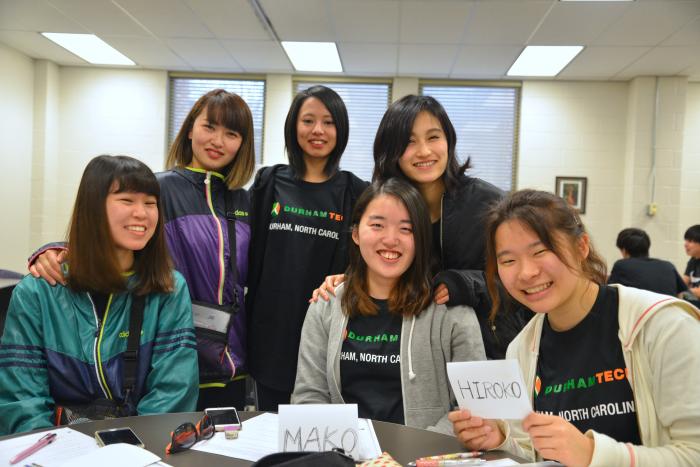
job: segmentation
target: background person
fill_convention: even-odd
[[[257,174],[252,189],[251,223],[252,229],[247,296],[249,361],[251,374],[255,377],[258,410],[276,410],[279,403],[289,403],[295,380],[300,334],[308,306],[307,299],[315,287],[326,275],[342,272],[346,267],[352,207],[367,183],[348,172],[338,170],[339,162],[348,141],[349,125],[346,108],[339,95],[326,86],[314,86],[297,94],[290,107],[285,123],[285,142],[289,164],[263,168]]]
[[[673,264],[667,261],[649,257],[650,239],[646,232],[637,228],[626,228],[618,233],[616,244],[624,259],[616,261],[612,269],[608,282],[610,284],[619,284],[634,287],[672,296],[678,296],[688,289]]]
[[[160,190],[154,175],[144,163],[126,156],[98,156],[88,163],[80,183],[69,230],[68,273],[65,286],[52,287],[45,281],[27,275],[14,289],[0,346],[0,435],[53,426],[54,420],[194,411],[197,397],[197,357],[189,294],[182,276],[171,269],[164,238],[162,216],[159,207]],[[133,381],[127,382],[125,353],[133,319],[138,324],[138,315],[142,321]]]
[[[329,301],[318,301],[310,306],[303,326],[295,387],[291,403],[358,403],[358,415],[362,417],[451,433],[447,414],[454,404],[446,372],[446,361],[484,360],[485,356],[477,319],[471,308],[460,306],[448,311],[431,301],[430,268],[430,226],[426,207],[417,190],[402,180],[390,179],[381,183],[375,182],[360,196],[352,217],[352,241],[350,259],[344,282]]]
[[[684,237],[684,245],[686,253],[690,258],[687,264],[683,279],[688,286],[689,290],[696,298],[696,305],[700,304],[700,276],[700,225],[693,225],[686,230]]]
[[[487,222],[487,276],[495,313],[499,312],[497,286],[505,288],[509,298],[525,305],[537,314],[509,346],[507,356],[519,360],[534,410],[521,422],[503,423],[471,416],[468,410],[454,411],[449,417],[460,440],[470,449],[503,449],[530,459],[541,458],[554,460],[570,466],[656,466],[661,465],[700,466],[700,400],[692,389],[700,385],[700,366],[696,364],[700,349],[700,311],[683,300],[634,288],[605,285],[605,264],[596,252],[578,215],[563,199],[548,192],[522,190],[506,197],[491,213]]]

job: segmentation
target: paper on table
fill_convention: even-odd
[[[371,419],[359,418],[358,420],[359,436],[359,456],[362,461],[376,458],[382,454],[382,451],[375,433]]]
[[[278,452],[278,435],[279,423],[277,414],[265,413],[244,421],[242,430],[240,430],[238,438],[234,440],[226,440],[224,433],[218,431],[212,439],[200,442],[194,445],[192,449],[232,457],[243,459],[255,462],[266,455]],[[360,454],[361,459],[370,459],[381,455],[381,450],[373,426],[370,420],[359,418]]]
[[[79,456],[70,459],[61,463],[41,464],[47,467],[92,467],[96,466],[105,467],[121,467],[125,466],[134,467],[144,467],[159,461],[160,457],[145,449],[130,444],[120,443],[108,445]]]
[[[10,466],[9,462],[15,455],[33,444],[47,433],[52,432],[57,434],[56,440],[25,459],[18,465],[22,465],[35,463],[44,466],[55,464],[98,449],[95,439],[91,437],[69,428],[60,428],[55,430],[31,434],[6,440],[0,442],[0,467]]]
[[[517,360],[497,360],[462,362],[447,362],[447,374],[454,394],[460,407],[470,410],[472,414],[480,417],[494,419],[523,419],[532,411],[526,388],[524,384]]]
[[[244,421],[237,439],[233,440],[226,440],[224,432],[217,432],[213,438],[195,444],[191,449],[252,461],[256,461],[264,456],[278,451],[278,415],[270,413],[265,413]]]
[[[482,466],[493,467],[506,467],[515,465],[519,465],[519,463],[509,458],[503,458],[505,459],[500,459],[496,460],[488,461],[483,464],[481,464]]]

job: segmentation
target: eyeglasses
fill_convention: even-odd
[[[166,448],[166,454],[170,454],[183,451],[189,449],[198,441],[212,438],[215,433],[215,427],[210,416],[206,414],[196,425],[190,422],[181,423],[171,434],[171,441]]]

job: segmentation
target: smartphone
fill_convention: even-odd
[[[206,408],[204,412],[210,416],[215,427],[215,431],[224,431],[226,428],[241,429],[241,422],[239,416],[235,407],[221,407],[217,408]]]
[[[95,432],[95,437],[98,445],[103,446],[118,443],[123,443],[135,445],[144,449],[145,446],[138,436],[128,427],[123,428],[120,428],[101,430]]]

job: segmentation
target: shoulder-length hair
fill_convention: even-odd
[[[430,265],[431,257],[431,229],[428,209],[420,193],[410,184],[395,177],[382,182],[375,182],[366,188],[357,201],[352,216],[352,229],[358,229],[362,218],[370,202],[382,195],[392,196],[399,200],[407,209],[412,227],[415,252],[414,258],[409,268],[403,273],[388,299],[389,311],[404,316],[416,316],[429,306],[431,299]],[[345,273],[345,291],[341,299],[342,310],[349,317],[360,315],[375,315],[379,310],[368,294],[367,264],[362,256],[358,245],[351,241],[349,251],[349,265]]]
[[[69,288],[75,291],[96,291],[104,293],[121,292],[127,290],[127,281],[120,268],[114,241],[112,237],[107,216],[106,203],[108,194],[126,192],[143,193],[156,197],[158,201],[158,219],[153,236],[142,250],[134,252],[134,262],[135,284],[132,291],[140,295],[156,292],[168,292],[173,290],[172,266],[166,245],[163,223],[159,185],[153,173],[143,162],[128,156],[114,156],[102,155],[94,158],[87,164],[80,182],[71,220],[68,237],[69,248],[68,253],[69,272],[67,282]]]
[[[509,194],[493,207],[488,214],[486,224],[486,275],[488,291],[492,301],[491,320],[495,317],[501,304],[501,296],[498,292],[505,290],[498,275],[495,239],[496,232],[499,226],[508,221],[517,221],[536,235],[545,247],[553,252],[570,270],[580,270],[583,276],[599,285],[605,284],[607,277],[606,263],[598,253],[589,238],[589,252],[586,258],[580,258],[579,264],[570,264],[565,254],[566,250],[573,252],[578,251],[576,246],[583,236],[588,235],[578,214],[564,199],[549,192],[526,189]],[[579,259],[579,255],[574,254],[572,258]],[[507,294],[502,294],[509,300]]]
[[[425,111],[434,116],[440,123],[448,144],[448,159],[446,169],[442,176],[446,191],[451,192],[459,186],[459,179],[470,166],[470,158],[460,167],[456,154],[456,132],[443,106],[433,96],[415,95],[407,95],[390,105],[383,116],[376,134],[373,151],[375,164],[373,175],[373,180],[385,180],[392,177],[399,177],[411,182],[400,169],[399,162],[409,143],[416,117],[421,112]]]
[[[306,172],[306,168],[303,151],[298,143],[297,132],[297,123],[301,107],[307,99],[312,97],[321,101],[328,110],[334,123],[336,131],[336,144],[327,158],[324,168],[324,174],[331,177],[338,169],[341,157],[347,145],[349,134],[349,121],[346,107],[341,97],[332,89],[321,85],[317,85],[301,91],[294,97],[286,118],[284,127],[285,145],[290,165],[298,178],[302,178]]]
[[[167,168],[191,166],[193,156],[192,145],[190,135],[197,117],[206,109],[207,114],[206,118],[210,122],[227,128],[240,134],[242,138],[242,143],[234,159],[221,171],[230,190],[241,188],[250,180],[255,168],[255,158],[252,114],[246,102],[237,94],[228,92],[222,89],[214,89],[199,98],[186,117],[169,151],[166,163]]]

